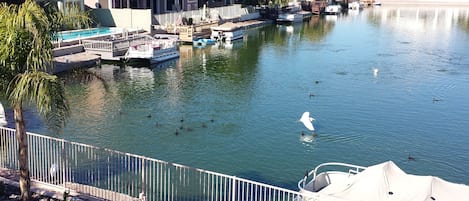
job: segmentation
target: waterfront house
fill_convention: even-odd
[[[96,18],[100,26],[130,28],[136,28],[143,29],[150,32],[160,25],[165,26],[169,24],[174,24],[182,18],[194,18],[193,21],[196,22],[205,18],[205,15],[209,15],[215,18],[221,17],[226,18],[236,18],[248,13],[245,8],[241,8],[241,4],[234,4],[234,0],[212,0],[208,1],[202,0],[83,0],[86,7],[92,8],[92,13]]]

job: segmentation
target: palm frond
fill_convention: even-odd
[[[49,36],[50,32],[49,27],[49,23],[44,11],[34,0],[27,0],[19,6],[2,4],[0,7],[0,61],[2,65],[7,66],[15,70],[24,71],[25,69],[42,70],[46,69],[52,60],[52,49],[53,45]]]
[[[44,72],[34,71],[29,71],[25,73],[17,75],[11,83],[8,89],[10,102],[14,105],[21,104],[25,101],[35,104],[40,114],[42,114],[48,124],[53,126],[59,128],[65,125],[66,120],[69,116],[69,107],[65,97],[64,85],[58,77]]]

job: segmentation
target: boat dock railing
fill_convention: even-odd
[[[106,200],[117,200],[121,201],[132,200],[165,201],[187,200],[218,201],[298,201],[307,199],[299,192],[290,190],[254,181],[164,161],[128,153],[98,147],[40,135],[32,133],[27,133],[29,152],[29,162],[31,179],[35,182],[46,184],[63,191],[68,191],[73,194],[98,198]],[[18,170],[18,147],[15,136],[15,130],[7,128],[0,127],[0,168]]]
[[[144,44],[150,42],[155,39],[150,36],[143,34],[137,34],[139,35],[134,35],[117,38],[110,38],[106,40],[104,39],[94,39],[82,40],[82,44],[86,52],[89,52],[95,54],[100,55],[102,59],[109,60],[120,60],[125,54],[130,46],[134,46]]]

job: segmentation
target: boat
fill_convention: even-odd
[[[125,61],[129,63],[141,62],[150,63],[152,64],[161,62],[175,58],[179,58],[179,52],[176,45],[177,41],[172,39],[155,39],[148,36],[143,44],[131,45],[128,49],[124,57]]]
[[[276,20],[277,23],[280,24],[285,24],[298,22],[302,22],[303,20],[303,15],[302,15],[298,13],[283,13],[279,14]]]
[[[213,39],[219,41],[231,41],[243,38],[244,32],[244,31],[243,27],[240,27],[231,22],[229,22],[216,27],[211,27],[211,39]]]
[[[324,10],[324,14],[333,15],[341,14],[339,13],[342,11],[342,7],[339,5],[328,5]]]
[[[319,15],[323,13],[324,13],[324,11],[327,6],[327,2],[325,1],[313,1],[312,4],[312,9],[311,9],[313,14],[315,15]]]
[[[153,38],[158,39],[169,40],[173,40],[177,42],[179,42],[179,35],[169,34],[157,34],[153,35]]]
[[[306,173],[305,177],[298,182],[298,187],[303,196],[301,200],[352,200],[371,201],[392,200],[397,201],[454,200],[467,200],[469,197],[469,186],[462,184],[453,183],[434,176],[423,176],[407,174],[391,161],[387,161],[379,164],[367,167],[343,163],[338,163],[334,162],[321,164],[311,171]]]
[[[348,9],[351,10],[359,10],[363,9],[364,5],[363,7],[363,4],[358,1],[356,1],[348,3]]]
[[[3,105],[0,103],[0,126],[6,126],[7,124],[6,117]]]
[[[216,43],[217,41],[214,39],[199,38],[199,39],[193,41],[193,45],[196,46],[201,46],[203,47],[207,45],[212,45]]]
[[[288,6],[282,7],[281,11],[278,15],[276,19],[277,24],[288,24],[297,22],[301,22],[305,19],[312,16],[311,7],[311,2],[303,2],[300,4],[296,4],[291,2]],[[305,8],[305,10],[302,9]]]

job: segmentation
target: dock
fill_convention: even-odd
[[[263,26],[268,24],[272,24],[274,22],[271,20],[247,20],[249,21],[244,21],[232,23],[234,25],[232,26],[243,27],[245,29],[250,29]]]
[[[117,61],[122,61],[129,47],[141,45],[147,43],[151,43],[151,40],[155,40],[152,37],[144,34],[140,34],[138,35],[127,36],[120,38],[95,39],[82,40],[82,45],[87,53],[98,55],[104,60]]]
[[[56,48],[54,50],[54,58],[55,68],[50,70],[53,74],[80,68],[87,68],[99,65],[101,60],[118,61],[122,61],[129,47],[141,45],[150,42],[155,39],[145,33],[143,34],[125,34],[95,38],[96,39],[85,39],[80,41],[80,44],[75,44],[68,46]],[[174,30],[170,33],[174,32],[179,33],[179,41],[185,43],[190,43],[199,38],[209,38],[211,33],[211,27],[215,27],[218,26],[218,22],[214,23],[206,23],[197,25],[168,27],[168,30]],[[250,29],[273,23],[272,20],[246,20],[248,21],[232,22],[228,22],[219,26],[232,26],[241,27],[244,29]]]
[[[53,51],[53,56],[54,56],[53,60],[55,68],[49,70],[49,72],[55,74],[75,69],[92,67],[100,64],[101,56],[85,52],[85,50],[82,45],[71,45],[66,47],[55,48]]]
[[[218,26],[218,21],[214,22],[205,22],[197,24],[189,25],[170,25],[166,28],[166,32],[172,34],[178,34],[179,36],[179,41],[183,43],[191,43],[195,40],[199,39],[200,38],[207,38],[210,36],[211,32],[210,28],[213,26]]]
[[[272,20],[246,20],[248,21],[231,22],[229,21],[224,23],[214,22],[208,22],[195,25],[187,25],[175,26],[171,25],[166,28],[167,33],[175,34],[179,34],[179,41],[183,43],[191,43],[195,40],[202,38],[209,38],[211,34],[211,27],[229,26],[238,27],[242,27],[245,29],[249,29],[261,26],[272,23]]]
[[[55,67],[52,72],[54,74],[58,73],[75,69],[84,68],[95,66],[100,64],[100,61],[101,57],[97,55],[86,52],[79,52],[81,53],[76,53],[74,54],[57,57],[54,58]]]

